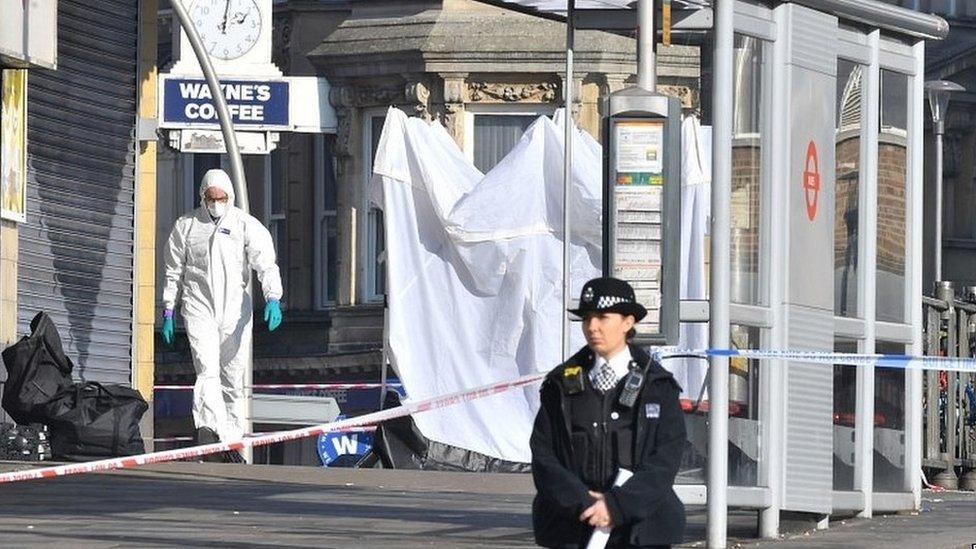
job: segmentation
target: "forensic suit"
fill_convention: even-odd
[[[204,205],[180,217],[175,223],[164,251],[165,271],[164,305],[170,312],[180,303],[197,377],[194,388],[193,415],[196,428],[210,428],[224,441],[235,440],[243,436],[245,419],[244,384],[245,369],[249,363],[252,337],[252,297],[249,291],[250,270],[256,271],[266,301],[277,306],[283,291],[271,235],[261,222],[234,206],[234,191],[229,178],[223,170],[210,170],[204,176],[200,190],[201,202],[210,187],[216,186],[227,194],[227,204],[217,219]]]

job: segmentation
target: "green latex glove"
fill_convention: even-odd
[[[271,300],[266,303],[264,311],[264,319],[267,324],[269,332],[276,330],[279,326],[282,320],[282,314],[279,301],[277,300]]]
[[[174,320],[172,316],[165,318],[161,334],[164,342],[169,346],[173,346],[172,345],[174,338],[175,329]]]

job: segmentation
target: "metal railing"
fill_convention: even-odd
[[[924,413],[923,466],[929,474],[931,483],[950,489],[976,490],[976,390],[976,375],[968,373],[937,371],[926,371],[924,379]],[[925,331],[925,355],[971,358],[976,356],[976,287],[966,287],[958,299],[950,282],[937,282],[936,297],[923,297],[923,312]]]

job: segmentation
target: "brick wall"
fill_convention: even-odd
[[[759,264],[761,189],[761,145],[757,142],[734,143],[732,155],[731,238],[730,249],[731,267],[732,273],[747,274],[758,280]],[[755,302],[747,296],[756,288],[748,288],[749,281],[746,277],[740,287],[732,288],[733,300],[741,302]]]
[[[906,209],[907,156],[905,146],[901,144],[883,143],[879,144],[878,187],[877,270],[898,274],[904,274],[906,257],[906,235],[905,231]]]
[[[855,257],[857,250],[848,250],[849,246],[856,245],[856,241],[847,235],[856,235],[859,225],[858,203],[859,199],[860,165],[860,148],[861,142],[858,134],[837,142],[836,149],[835,218],[834,237],[835,268],[843,268],[848,260],[848,251]]]

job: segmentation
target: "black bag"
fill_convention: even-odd
[[[18,424],[27,424],[37,422],[45,423],[46,418],[43,414],[43,407],[62,389],[71,385],[71,373],[74,366],[72,362],[64,353],[56,326],[46,313],[40,311],[31,322],[31,335],[25,337],[2,352],[2,358],[8,373],[8,377],[3,387],[2,404],[4,409]]]
[[[139,392],[127,386],[92,382],[83,382],[61,390],[46,407],[50,432],[52,454],[58,459],[77,461],[140,454],[145,451],[138,423],[149,407]]]

